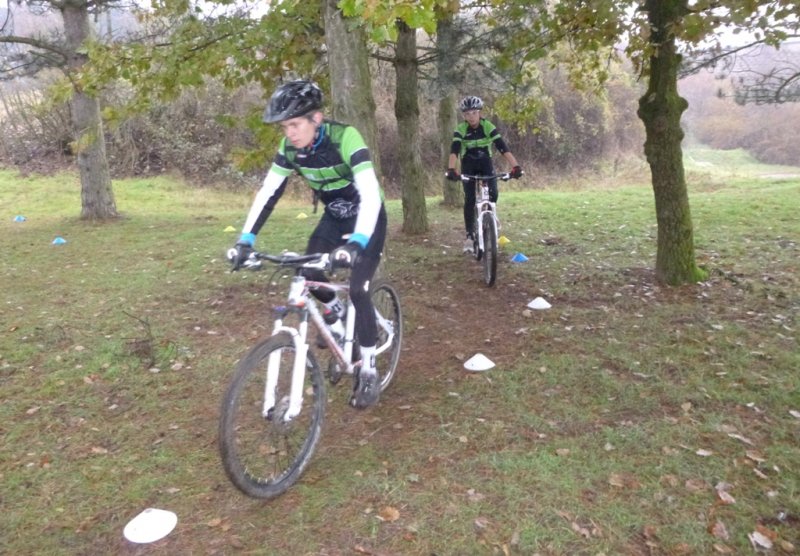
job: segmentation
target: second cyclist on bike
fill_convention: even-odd
[[[494,174],[492,158],[492,145],[501,153],[512,168],[510,174],[512,178],[519,178],[522,174],[522,169],[494,124],[481,116],[483,102],[478,96],[467,96],[460,101],[459,107],[465,119],[456,128],[453,134],[448,165],[447,178],[456,182],[461,178],[455,163],[460,160],[462,173],[472,175],[486,176]],[[465,250],[472,251],[475,230],[473,230],[474,218],[473,213],[475,202],[475,184],[471,182],[464,182],[464,222],[466,231]],[[498,197],[497,180],[492,178],[489,182],[490,201],[497,202]]]
[[[279,123],[285,136],[281,141],[277,153],[247,216],[241,235],[235,246],[234,269],[241,267],[252,253],[256,238],[286,188],[288,178],[294,171],[303,177],[314,192],[315,204],[320,199],[325,207],[322,216],[308,241],[306,253],[331,252],[332,265],[352,268],[350,279],[350,294],[356,313],[355,331],[359,341],[362,361],[350,402],[352,406],[361,409],[374,405],[380,397],[380,382],[375,364],[375,348],[377,332],[373,307],[370,299],[369,284],[379,264],[386,236],[387,218],[381,189],[374,170],[369,151],[360,133],[354,127],[325,119],[322,112],[323,98],[321,90],[311,81],[299,80],[280,85],[271,97],[262,118],[265,123]],[[337,317],[342,319],[345,308],[332,291],[315,291],[314,295],[326,306],[326,320],[335,330]],[[322,271],[304,271],[307,278],[316,281],[327,281]]]

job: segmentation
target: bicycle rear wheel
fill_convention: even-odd
[[[288,407],[293,364],[297,355],[290,335],[282,333],[271,337],[254,346],[240,361],[222,402],[219,429],[219,448],[224,469],[231,482],[246,495],[256,498],[267,499],[280,495],[296,482],[310,461],[320,439],[325,407],[325,394],[321,371],[312,352],[308,350],[303,396],[303,407],[298,415],[286,421],[285,417]],[[267,365],[271,355],[276,356],[279,367],[275,395],[275,406],[264,415],[264,402],[266,387]]]
[[[376,366],[380,374],[381,380],[380,387],[382,392],[389,386],[396,373],[402,345],[403,329],[403,321],[399,296],[393,286],[384,280],[379,280],[372,283],[371,292],[371,299],[376,313],[377,337],[376,347],[379,352],[376,357]]]
[[[487,212],[484,216],[482,224],[484,249],[483,258],[484,280],[487,286],[491,286],[495,283],[497,268],[497,237],[496,222],[492,212]]]

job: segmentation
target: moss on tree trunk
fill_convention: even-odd
[[[364,33],[361,27],[354,25],[346,20],[337,6],[338,0],[324,0],[325,39],[328,47],[328,60],[331,85],[331,99],[330,103],[332,116],[335,120],[356,126],[365,139],[379,179],[381,175],[375,116],[376,106],[372,90],[372,82],[369,70],[369,54]]]
[[[410,234],[420,234],[429,230],[425,200],[425,180],[419,150],[419,110],[418,97],[416,31],[402,22],[398,22],[398,34],[395,65],[396,75],[396,90],[395,113],[397,119],[399,140],[398,155],[402,185],[403,231]]]
[[[118,217],[106,154],[104,134],[99,103],[96,97],[76,86],[71,103],[72,130],[74,139],[73,147],[76,152],[81,184],[81,219],[106,220]],[[78,50],[91,35],[91,25],[89,13],[89,4],[85,2],[65,3],[61,9],[66,40],[66,48],[69,53],[69,71],[78,71],[86,61],[86,56]]]
[[[681,144],[684,134],[680,125],[680,117],[689,104],[677,92],[677,73],[681,58],[677,53],[674,36],[669,28],[687,12],[686,0],[646,0],[645,6],[651,26],[650,42],[654,49],[650,59],[650,74],[647,92],[640,98],[638,114],[644,124],[646,132],[645,154],[651,170],[658,230],[656,269],[656,278],[659,282],[671,285],[700,281],[707,274],[696,266],[693,241],[693,230],[684,170]]]
[[[460,182],[454,182],[443,178],[444,171],[447,167],[454,128],[457,122],[456,95],[453,89],[453,84],[456,80],[455,74],[457,66],[456,37],[452,22],[452,13],[439,19],[437,26],[437,48],[440,54],[437,64],[437,70],[441,95],[438,110],[438,125],[442,151],[442,160],[443,204],[448,207],[463,208],[463,188]]]

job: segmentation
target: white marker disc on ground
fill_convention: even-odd
[[[541,297],[538,297],[528,303],[527,307],[532,309],[541,310],[550,308],[551,304]]]
[[[464,363],[464,368],[471,371],[485,371],[494,368],[495,364],[480,352],[472,357]]]
[[[135,543],[149,543],[154,542],[166,536],[173,530],[177,523],[177,518],[176,514],[170,511],[153,508],[147,508],[128,523],[125,527],[123,533],[126,539]]]

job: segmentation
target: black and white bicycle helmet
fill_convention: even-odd
[[[322,91],[314,82],[306,80],[296,80],[284,84],[278,87],[273,94],[264,112],[262,119],[265,123],[274,123],[305,115],[313,111],[321,109],[323,101]]]
[[[481,110],[483,107],[483,102],[480,97],[474,96],[468,96],[463,98],[460,102],[460,111],[465,112],[471,110]]]

